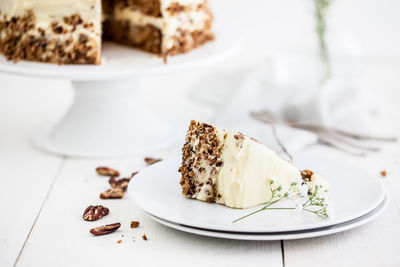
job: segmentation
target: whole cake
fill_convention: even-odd
[[[146,51],[164,56],[184,53],[214,38],[211,28],[212,16],[205,0],[63,0],[0,0],[0,53],[4,54],[7,59],[17,61],[21,59],[61,64],[101,64],[101,39],[108,39],[120,43],[132,46]]]
[[[216,202],[234,208],[246,208],[265,203],[271,198],[272,189],[280,187],[282,192],[290,191],[292,195],[303,195],[312,194],[317,187],[324,192],[330,190],[330,185],[319,175],[308,170],[300,171],[289,162],[279,156],[273,151],[256,140],[234,131],[227,131],[206,123],[191,121],[182,151],[182,164],[178,171],[182,174],[180,183],[183,195],[187,197],[209,202]]]

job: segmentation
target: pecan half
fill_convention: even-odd
[[[84,212],[82,217],[83,217],[84,220],[89,221],[95,221],[102,218],[102,217],[108,215],[109,213],[109,209],[106,207],[101,206],[103,205],[92,206],[92,205],[88,207],[87,207]]]
[[[144,161],[148,164],[146,165],[151,165],[156,163],[160,161],[161,161],[163,160],[159,158],[155,158],[148,157],[144,158]]]
[[[105,225],[91,229],[90,228],[90,233],[91,233],[96,236],[109,234],[114,232],[118,229],[120,228],[121,224],[119,223],[112,223],[114,224]]]
[[[313,172],[309,170],[305,169],[307,170],[303,170],[302,169],[301,174],[303,181],[307,182],[310,181],[313,174]]]
[[[108,189],[108,190],[100,194],[100,198],[103,199],[118,199],[123,198],[125,193],[124,192],[121,188],[111,188],[113,189]]]
[[[130,176],[126,178],[122,178],[118,179],[117,177],[110,177],[109,182],[112,188],[119,188],[123,190],[123,191],[127,191],[126,190],[130,181],[138,172],[137,170],[137,172],[133,172]]]
[[[115,177],[111,177],[109,180],[109,184],[110,184],[112,188],[119,188],[123,190],[123,191],[127,191],[126,190],[131,179],[132,178],[123,178],[119,179]]]
[[[131,225],[130,225],[132,229],[137,228],[139,226],[140,222],[136,221],[131,221]]]
[[[120,174],[117,170],[107,167],[97,167],[96,170],[97,174],[101,176],[114,176],[118,177]]]

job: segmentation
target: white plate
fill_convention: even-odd
[[[232,224],[232,221],[257,209],[262,206],[246,209],[232,209],[219,204],[212,204],[185,198],[181,195],[181,189],[179,184],[180,176],[177,170],[180,164],[180,156],[161,162],[141,171],[129,185],[128,192],[133,201],[144,211],[167,221],[192,227],[221,231],[256,233],[265,232],[279,232],[304,230],[325,227],[345,222],[364,215],[376,208],[383,200],[385,196],[385,191],[381,182],[377,179],[368,175],[357,168],[342,163],[325,160],[319,155],[310,155],[305,154],[296,156],[296,165],[302,169],[309,168],[319,173],[327,179],[332,185],[332,192],[333,216],[327,219],[322,219],[311,213],[303,211],[285,210],[274,210],[264,211]],[[284,206],[293,206],[293,203],[288,200],[280,205]]]
[[[14,74],[67,79],[75,80],[113,80],[123,78],[131,78],[144,75],[167,73],[208,66],[215,63],[228,59],[237,54],[240,49],[242,42],[234,35],[226,31],[219,31],[216,28],[216,39],[186,54],[179,55],[168,57],[168,63],[164,64],[162,58],[157,55],[144,52],[137,49],[109,42],[104,42],[102,50],[103,54],[103,61],[101,65],[62,65],[24,61],[20,61],[16,63],[7,60],[4,56],[0,55],[0,72],[4,72]]]
[[[331,226],[320,228],[313,230],[309,230],[290,232],[281,232],[258,234],[235,233],[212,231],[196,228],[189,227],[165,221],[150,214],[146,214],[157,222],[171,228],[185,232],[204,236],[229,239],[262,241],[283,240],[288,240],[309,238],[327,235],[336,233],[355,228],[371,221],[379,216],[386,208],[389,202],[387,195],[379,206],[372,211],[356,219],[343,223]]]

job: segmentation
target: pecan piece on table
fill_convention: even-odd
[[[87,221],[95,221],[109,214],[109,209],[106,207],[101,206],[103,205],[92,206],[87,207],[84,212],[82,218]]]
[[[125,191],[120,188],[111,188],[113,189],[108,189],[108,190],[100,194],[100,198],[103,199],[119,199],[124,197]]]
[[[146,165],[151,165],[156,163],[160,161],[161,161],[163,160],[159,158],[155,158],[148,157],[144,158],[144,161],[148,164]]]
[[[118,177],[120,174],[117,170],[107,167],[97,167],[96,170],[97,174],[101,176],[114,176]]]
[[[126,190],[131,179],[132,178],[123,178],[119,179],[116,177],[111,177],[109,180],[109,184],[110,184],[112,188],[119,188],[123,190],[123,191],[127,191]]]
[[[102,226],[91,229],[90,228],[90,233],[96,236],[109,234],[114,232],[118,229],[120,228],[121,224],[119,223],[114,223],[112,224],[104,225]]]
[[[118,179],[117,177],[110,177],[109,182],[112,188],[120,188],[125,191],[126,191],[127,188],[130,181],[138,172],[138,171],[134,172],[130,175],[130,176],[126,178],[122,178]]]
[[[137,228],[139,226],[140,222],[136,221],[131,221],[131,225],[130,225],[132,229]]]
[[[147,234],[143,234],[142,237],[143,240],[147,241],[148,239],[146,235]]]

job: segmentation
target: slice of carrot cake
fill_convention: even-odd
[[[182,164],[179,171],[182,175],[180,183],[183,195],[187,197],[209,202],[216,202],[234,208],[246,208],[265,203],[271,198],[272,189],[281,188],[280,192],[290,192],[291,196],[307,196],[307,193],[313,193],[317,186],[322,191],[330,191],[330,185],[319,175],[310,171],[300,171],[288,161],[280,157],[272,150],[257,141],[238,132],[223,130],[209,124],[195,121],[191,121],[186,137],[186,141],[182,150]]]

